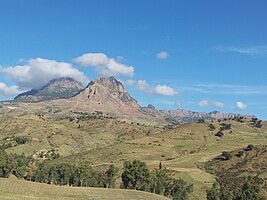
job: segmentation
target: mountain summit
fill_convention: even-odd
[[[66,77],[62,77],[62,78],[51,80],[50,82],[40,89],[33,89],[29,91],[22,93],[18,95],[14,98],[15,101],[28,102],[38,102],[46,100],[50,100],[64,98],[69,98],[78,93],[84,88],[82,84],[79,82],[71,78]]]
[[[130,95],[125,89],[121,82],[120,82],[113,77],[101,77],[95,79],[90,82],[86,88],[72,98],[71,99],[77,102],[78,102],[86,104],[91,104],[88,106],[92,107],[104,109],[110,109],[114,110],[115,108],[119,108],[123,110],[138,110],[141,108],[140,107],[135,99],[130,96]]]

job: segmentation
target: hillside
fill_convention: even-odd
[[[123,200],[127,199],[136,200],[165,200],[169,199],[162,196],[150,193],[138,191],[117,189],[90,188],[73,187],[61,186],[49,185],[40,183],[36,183],[22,180],[10,179],[6,179],[0,178],[0,198],[3,200],[18,200],[16,199],[25,200],[32,199],[45,200],[49,199],[58,200],[80,200],[78,199],[85,200]]]
[[[207,171],[214,174],[219,178],[221,182],[227,185],[233,189],[239,187],[243,182],[245,177],[249,176],[256,177],[260,183],[263,187],[265,195],[267,195],[267,145],[260,145],[256,146],[252,145],[245,146],[247,147],[224,153],[207,162],[204,166]]]
[[[55,120],[52,116],[57,114],[56,109],[52,109],[46,114],[25,114],[21,116],[4,118],[0,119],[0,127],[1,145],[4,145],[5,151],[9,153],[24,153],[27,155],[31,155],[36,159],[42,159],[39,154],[45,154],[50,152],[54,149],[60,155],[54,162],[68,162],[73,163],[85,160],[89,161],[96,168],[106,167],[113,163],[117,167],[122,170],[123,161],[136,159],[145,161],[151,169],[157,168],[161,161],[163,166],[176,172],[176,176],[194,184],[194,192],[190,195],[190,199],[205,199],[205,192],[212,184],[215,178],[214,175],[210,174],[203,170],[199,169],[200,164],[207,161],[218,155],[223,151],[231,151],[241,148],[250,144],[258,145],[267,143],[267,133],[264,121],[262,128],[257,128],[250,124],[249,120],[241,122],[234,120],[229,120],[221,122],[207,120],[200,123],[192,123],[180,125],[177,127],[168,126],[162,127],[147,125],[136,123],[129,123],[121,121],[109,115],[101,113],[73,113],[65,118]],[[223,130],[224,134],[221,138],[215,135],[224,125],[221,124],[231,124],[231,130]],[[27,138],[25,143],[17,145],[16,138]],[[210,124],[215,126],[214,130],[210,131]],[[119,186],[119,179],[117,186]]]

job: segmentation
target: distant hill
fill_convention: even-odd
[[[61,78],[52,80],[47,84],[40,89],[33,89],[29,91],[22,93],[18,95],[14,98],[14,101],[29,102],[38,102],[46,100],[50,100],[62,98],[68,98],[76,94],[81,91],[84,87],[81,83],[71,78],[63,77],[65,78]]]

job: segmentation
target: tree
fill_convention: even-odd
[[[207,191],[207,200],[265,200],[265,199],[260,193],[260,186],[256,179],[257,178],[247,177],[244,182],[240,187],[233,191],[230,190],[227,186],[222,183],[215,182],[210,190]]]
[[[262,200],[267,199],[261,195],[260,192],[260,187],[258,183],[252,177],[248,177],[245,181],[241,188],[234,192],[234,196],[233,200]]]
[[[131,162],[130,161],[126,161],[124,164],[124,170],[122,174],[122,178],[123,186],[125,189],[135,189],[139,190],[146,191],[148,190],[150,182],[150,173],[145,162],[142,162],[138,160],[135,160]]]
[[[220,186],[216,181],[212,186],[212,187],[211,189],[207,191],[207,200],[220,200]]]
[[[193,190],[193,185],[191,184],[186,184],[188,183],[181,179],[177,179],[179,180],[175,180],[174,183],[172,191],[173,200],[187,200],[188,198],[189,192],[190,194]]]
[[[5,178],[7,178],[9,175],[11,171],[11,163],[9,159],[8,154],[3,150],[1,150],[0,153],[0,177]]]
[[[114,188],[115,186],[115,179],[118,172],[118,168],[116,168],[113,164],[111,165],[110,165],[108,170],[105,173],[106,176],[105,187],[110,188]]]
[[[215,182],[210,190],[207,191],[207,200],[233,200],[233,195],[231,191],[225,186],[222,184],[217,183],[219,182]]]
[[[209,131],[213,131],[217,128],[212,124],[208,124],[210,125],[207,127],[209,127]]]
[[[151,172],[150,185],[150,191],[153,193],[160,194],[164,194],[166,188],[168,176],[167,171],[164,167],[164,170],[160,164],[159,169],[155,169]]]

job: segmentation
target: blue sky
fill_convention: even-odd
[[[267,1],[263,0],[227,0],[223,1],[205,0],[200,1],[186,0],[182,1],[174,0],[146,0],[142,1],[126,0],[89,0],[24,0],[0,0],[0,100],[10,99],[20,92],[34,87],[38,87],[48,80],[62,76],[70,76],[86,83],[96,77],[113,75],[123,82],[130,93],[143,106],[150,103],[159,108],[173,109],[182,108],[197,111],[210,111],[215,110],[246,114],[254,114],[263,119],[267,119],[267,37]]]

